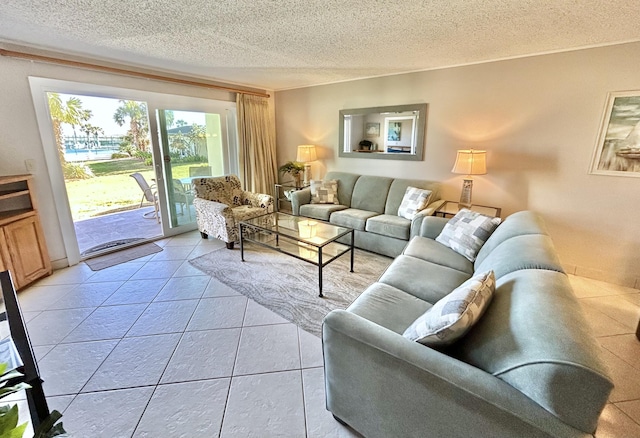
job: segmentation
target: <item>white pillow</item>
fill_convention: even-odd
[[[410,186],[407,186],[406,190],[397,214],[401,217],[412,220],[417,213],[422,210],[428,205],[430,197],[432,193],[431,191]]]
[[[477,254],[483,245],[501,222],[501,218],[494,218],[466,209],[462,209],[452,218],[447,223],[440,234],[435,240],[452,249],[458,253],[464,256],[471,261],[475,261]]]
[[[493,270],[473,277],[437,302],[421,316],[417,318],[403,334],[404,338],[429,346],[442,346],[449,345],[464,336],[483,314],[491,300],[495,289],[495,278]]]
[[[311,204],[339,204],[337,191],[338,185],[337,180],[332,180],[322,181],[310,180],[311,200]]]

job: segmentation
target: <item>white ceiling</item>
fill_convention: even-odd
[[[640,3],[636,0],[271,0],[4,0],[0,9],[0,41],[40,48],[208,79],[276,90],[450,66],[640,40]]]

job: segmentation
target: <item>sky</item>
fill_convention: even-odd
[[[128,129],[128,122],[121,127],[114,121],[113,116],[120,104],[118,99],[78,95],[60,94],[62,101],[65,102],[72,97],[77,97],[81,100],[83,109],[91,110],[92,114],[92,118],[88,121],[91,125],[101,127],[104,131],[105,136],[125,135]],[[183,120],[190,124],[195,123],[204,124],[204,117],[202,113],[196,112],[174,111],[174,120]],[[73,128],[67,124],[63,124],[63,132],[65,136],[74,136]],[[81,136],[80,132],[76,126],[76,134]]]

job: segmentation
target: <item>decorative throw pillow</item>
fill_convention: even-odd
[[[482,246],[495,230],[502,220],[499,218],[494,218],[466,209],[462,209],[446,224],[439,236],[435,240],[457,252],[473,262]]]
[[[417,318],[403,334],[404,338],[429,346],[442,346],[449,345],[464,336],[483,314],[491,300],[495,289],[495,278],[493,270],[475,276],[465,282],[460,286],[437,302],[421,316]]]
[[[337,192],[338,184],[337,180],[318,181],[312,180],[310,181],[311,197],[311,204],[339,204]]]
[[[431,191],[410,186],[408,186],[406,190],[397,214],[401,217],[412,220],[416,214],[427,206],[432,193]]]

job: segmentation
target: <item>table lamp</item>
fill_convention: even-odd
[[[310,162],[317,160],[316,147],[315,145],[299,145],[297,149],[297,159],[296,161],[304,163],[304,185],[307,186],[310,184],[310,166]]]
[[[458,150],[452,173],[467,175],[464,179],[459,204],[464,207],[471,207],[472,203],[472,189],[473,181],[470,175],[475,175],[486,174],[486,151],[469,149],[471,150]]]

